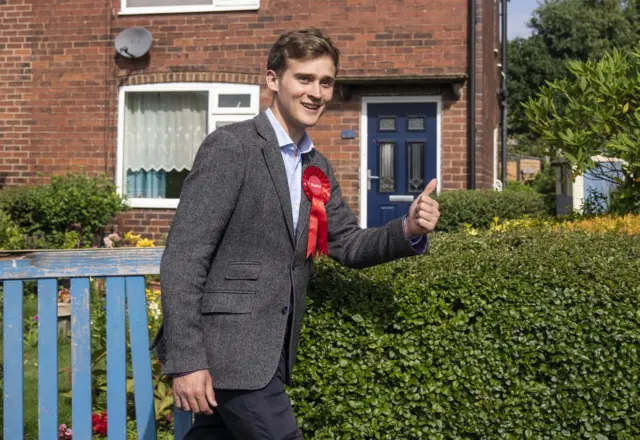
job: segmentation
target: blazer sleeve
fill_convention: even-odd
[[[207,369],[208,364],[201,324],[201,301],[203,289],[211,266],[212,258],[235,208],[243,184],[245,172],[245,157],[243,146],[233,134],[225,130],[219,130],[208,136],[198,150],[192,169],[185,181],[181,192],[179,205],[172,223],[160,266],[162,296],[164,358],[163,365],[163,374],[170,374]]]
[[[363,268],[387,262],[403,257],[416,255],[428,249],[428,240],[425,235],[426,243],[424,249],[416,250],[404,236],[402,225],[402,218],[394,220],[381,227],[363,229],[359,227],[357,218],[347,203],[343,200],[341,190],[331,166],[328,162],[328,175],[331,185],[331,193],[329,201],[326,206],[328,223],[329,256],[335,259],[344,265],[353,268]]]

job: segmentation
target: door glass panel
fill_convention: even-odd
[[[380,144],[380,192],[395,192],[395,175],[394,171],[395,165],[395,143],[391,142],[384,142]]]
[[[422,117],[409,117],[407,120],[407,130],[410,131],[424,131],[424,118]]]
[[[379,120],[378,126],[379,131],[396,131],[396,119],[393,115],[389,117],[380,117]]]
[[[408,142],[408,168],[407,172],[408,178],[408,187],[409,191],[414,193],[423,191],[425,186],[424,165],[424,142]]]

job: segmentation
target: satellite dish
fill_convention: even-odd
[[[152,41],[152,35],[148,30],[142,27],[133,27],[124,30],[115,38],[115,47],[117,52],[121,55],[128,58],[138,58],[146,54],[151,47]]]

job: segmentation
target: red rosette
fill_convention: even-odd
[[[320,168],[314,166],[310,166],[305,169],[302,179],[302,187],[307,197],[311,203],[307,251],[307,258],[316,253],[316,242],[317,244],[317,251],[321,254],[328,255],[328,227],[327,216],[325,206],[328,202],[330,197],[330,183],[328,178]]]

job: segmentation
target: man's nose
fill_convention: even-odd
[[[321,90],[320,85],[318,81],[316,81],[311,84],[308,91],[308,95],[313,98],[318,100],[321,99]]]

